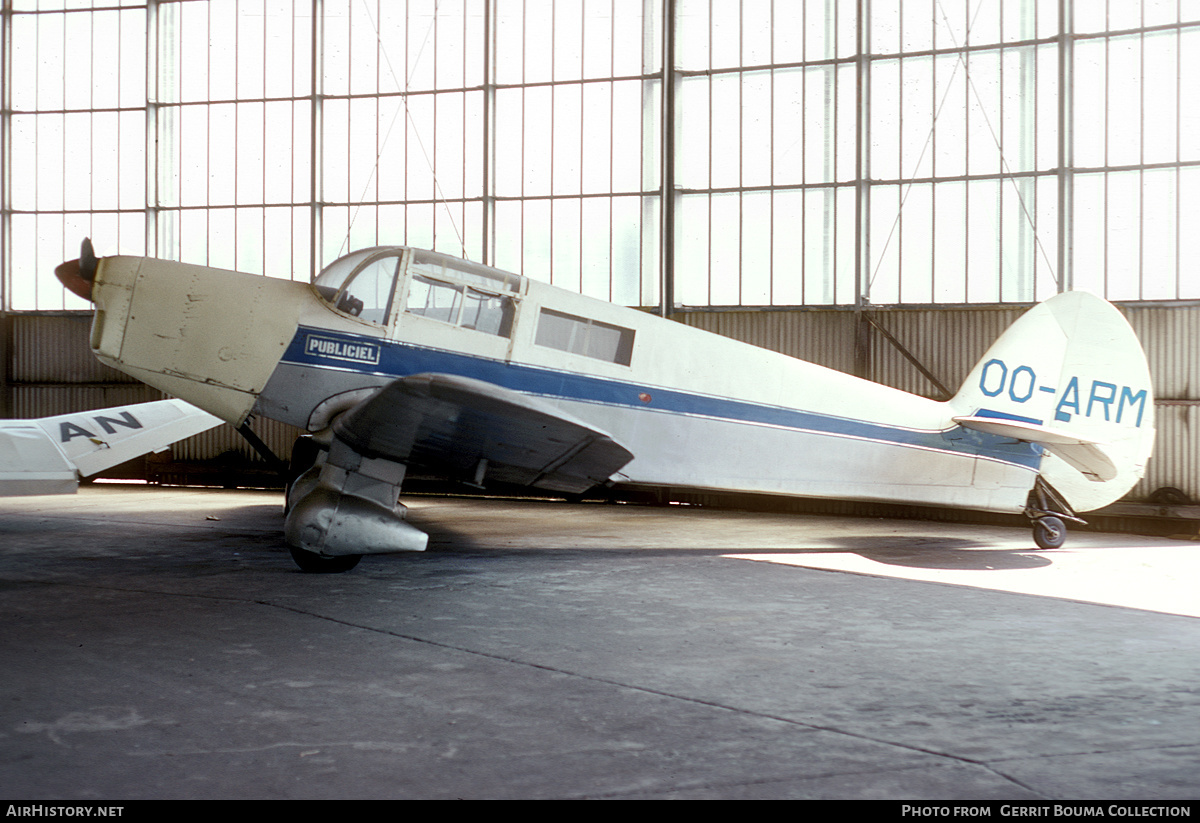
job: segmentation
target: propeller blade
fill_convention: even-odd
[[[64,287],[73,293],[88,300],[92,298],[92,287],[99,261],[95,254],[90,238],[85,238],[81,245],[81,255],[79,259],[65,262],[56,267],[55,274]]]

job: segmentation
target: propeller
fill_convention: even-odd
[[[80,259],[65,262],[56,267],[55,272],[56,276],[69,291],[87,300],[91,300],[93,282],[95,278],[99,261],[95,254],[90,238],[86,238],[82,241]]]

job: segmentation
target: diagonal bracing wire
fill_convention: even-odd
[[[403,91],[402,103],[406,118],[413,128],[413,135],[431,173],[439,203],[445,206],[446,200],[429,154],[421,138],[417,124],[408,105],[408,92],[412,73],[420,63],[437,20],[441,0],[435,2],[431,20],[411,68],[402,86],[399,80],[382,37],[379,25],[372,15],[367,0],[362,1],[375,35],[378,48],[397,89]],[[374,164],[352,216],[340,254],[346,252],[353,226],[373,179],[377,177],[382,156],[399,114],[398,108],[393,115],[378,149]],[[465,241],[451,210],[447,207],[446,212],[464,255],[466,251]]]
[[[917,160],[911,177],[915,178],[932,141],[937,120],[947,100],[955,78],[961,65],[969,88],[980,108],[984,121],[999,152],[1001,165],[1011,181],[1023,214],[1029,224],[1036,245],[1051,274],[1054,268],[1036,230],[1036,224],[1020,189],[1015,182],[1015,176],[1004,155],[1000,140],[991,122],[979,93],[971,78],[965,62],[966,55],[954,37],[954,33],[940,0],[937,5],[954,47],[958,51],[956,63],[945,92],[940,100],[920,155]],[[914,183],[910,182],[904,188],[899,207],[868,283],[868,289],[872,286],[883,264],[887,250],[895,234],[903,208]],[[964,36],[968,38],[985,0],[979,0],[973,13]]]

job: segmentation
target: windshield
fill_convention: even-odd
[[[385,323],[390,313],[396,278],[403,250],[399,247],[375,247],[350,254],[331,263],[313,281],[321,296],[339,310],[356,317],[376,323]]]

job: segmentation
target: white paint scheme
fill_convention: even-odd
[[[329,427],[396,379],[429,373],[468,378],[547,403],[632,453],[632,460],[607,475],[609,484],[886,501],[1021,513],[1039,472],[1082,511],[1121,497],[1142,474],[1153,443],[1153,400],[1144,353],[1116,308],[1091,294],[1066,293],[1034,307],[1000,338],[949,402],[933,401],[647,314],[434,253],[398,247],[356,252],[330,265],[312,286],[158,260],[102,258],[91,293],[97,307],[92,343],[99,359],[240,425],[251,413],[307,428],[327,446],[339,437]],[[516,312],[508,335],[486,333],[405,310],[419,264],[453,282],[481,287],[495,301],[511,300]],[[561,351],[536,342],[542,308],[629,330],[635,336],[630,364]],[[397,285],[368,295],[380,323],[334,308],[369,262],[399,260]],[[425,445],[419,430],[438,421],[414,417],[394,424],[376,414],[372,426],[407,428],[407,448]],[[505,475],[482,453],[460,479],[478,483]],[[442,455],[480,444],[452,442],[444,430],[435,438]],[[439,413],[469,412],[491,400],[482,394]],[[355,538],[343,536],[341,548],[328,554],[345,554]],[[1067,460],[1041,455],[1059,448]],[[343,462],[336,475],[358,470]],[[350,495],[351,482],[332,493]]]
[[[171,399],[37,419],[0,421],[0,495],[75,494],[80,480],[147,453],[162,451],[173,443],[220,425],[220,419],[184,402]]]

